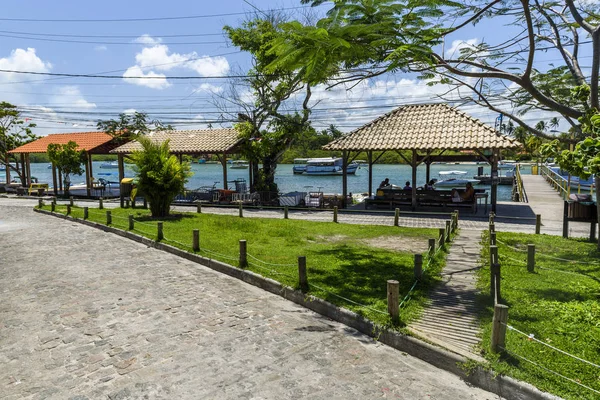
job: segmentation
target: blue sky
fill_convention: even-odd
[[[229,86],[224,79],[174,80],[168,76],[187,76],[210,77],[230,75],[246,71],[250,64],[250,57],[229,44],[222,31],[224,24],[238,26],[254,8],[242,0],[196,1],[106,1],[98,2],[76,1],[37,1],[5,2],[0,20],[0,69],[43,72],[118,75],[119,79],[66,78],[0,73],[0,99],[22,106],[24,115],[39,126],[34,133],[41,135],[57,132],[95,130],[95,120],[116,117],[119,112],[136,110],[148,112],[149,116],[171,123],[178,129],[202,128],[221,117],[222,111],[215,106],[215,96],[227,96]],[[315,88],[313,99],[321,110],[312,114],[315,127],[325,127],[332,122],[347,132],[403,103],[435,101],[433,94],[443,92],[443,87],[430,88],[410,75],[394,74],[360,84],[350,92],[341,87],[329,92],[323,87]],[[303,10],[299,0],[251,0],[258,9],[287,9],[287,13],[298,16]],[[450,51],[469,41],[477,42],[495,29],[488,25],[462,31],[461,36],[446,44],[446,49]],[[115,21],[92,22],[87,20],[178,17],[180,16],[212,16],[204,18],[121,22]],[[464,110],[492,125],[497,114],[487,110],[471,108]],[[47,19],[84,20],[80,22],[10,21],[5,19]],[[152,76],[165,78],[149,80],[127,80],[127,76]],[[317,13],[326,11],[326,6],[317,9]],[[230,126],[225,116],[222,126]],[[348,107],[358,107],[360,111],[353,111]]]

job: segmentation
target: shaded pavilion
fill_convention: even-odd
[[[161,144],[169,139],[169,145],[170,153],[178,156],[181,160],[183,155],[199,156],[201,155],[212,154],[216,155],[222,165],[223,171],[223,187],[227,190],[227,158],[229,154],[236,153],[240,144],[244,140],[239,138],[239,132],[232,128],[223,128],[218,129],[163,131],[153,131],[144,136],[150,139],[155,143]],[[119,155],[119,180],[121,180],[124,172],[122,162],[124,156],[143,149],[141,144],[137,141],[133,140],[112,150],[111,153]],[[252,168],[249,168],[249,172],[251,175]],[[250,183],[253,178],[250,176]]]
[[[324,146],[324,150],[341,151],[344,165],[343,182],[343,199],[347,197],[347,180],[346,167],[361,152],[367,152],[369,168],[369,193],[373,193],[372,166],[386,151],[396,151],[412,168],[412,209],[417,207],[416,182],[417,167],[425,162],[426,168],[426,181],[430,181],[430,165],[435,162],[485,161],[491,165],[492,184],[491,189],[491,201],[492,211],[496,213],[498,176],[498,163],[502,150],[523,147],[519,142],[502,134],[489,126],[459,110],[444,103],[434,103],[402,106]],[[443,153],[450,151],[470,151],[475,154],[447,155]],[[380,152],[375,158],[374,152]],[[410,152],[409,156],[402,152]]]
[[[30,186],[32,182],[30,166],[30,154],[37,153],[47,153],[48,144],[59,144],[63,145],[73,141],[78,145],[78,150],[83,151],[86,157],[85,166],[85,175],[87,192],[87,196],[91,196],[93,181],[92,155],[108,155],[110,151],[124,143],[121,139],[112,136],[104,132],[95,131],[93,132],[86,132],[66,133],[50,134],[34,141],[9,151],[12,154],[20,154],[22,168],[22,172],[26,185]],[[52,174],[54,194],[57,195],[59,189],[62,190],[62,183],[57,176],[57,167],[52,162]],[[7,182],[11,181],[7,171]]]

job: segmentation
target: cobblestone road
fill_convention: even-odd
[[[0,399],[111,399],[150,398],[181,399],[225,398],[238,399],[288,398],[347,399],[398,398],[411,399],[496,399],[495,395],[469,386],[453,375],[380,344],[357,332],[252,286],[174,256],[95,229],[32,212],[29,202],[0,200]]]

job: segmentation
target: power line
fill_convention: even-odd
[[[137,39],[142,35],[94,35],[72,34],[61,34],[32,32],[12,31],[8,31],[0,30],[0,33],[5,34],[23,35],[36,36],[41,36],[48,37],[46,36],[61,37],[86,38],[107,38],[130,39]],[[211,33],[189,34],[169,34],[165,35],[161,34],[148,34],[148,36],[153,37],[167,38],[188,37],[220,36],[224,35],[223,31],[220,33]]]
[[[21,22],[50,22],[73,23],[94,23],[117,22],[140,22],[155,21],[178,20],[200,19],[220,17],[231,16],[247,15],[247,12],[237,12],[233,13],[208,14],[200,15],[179,16],[165,17],[132,18],[104,19],[43,19],[21,18],[0,18],[0,21]],[[298,6],[296,7],[291,7],[272,9],[268,11],[284,11],[311,8],[311,6]]]
[[[115,42],[95,41],[75,40],[59,39],[45,38],[33,37],[29,37],[14,35],[0,34],[0,37],[4,37],[11,38],[33,40],[49,42],[65,43],[88,44],[116,45],[142,45],[145,43],[131,42]],[[167,45],[197,45],[220,44],[228,44],[228,42],[220,41],[208,41],[206,42],[162,42],[156,44]]]

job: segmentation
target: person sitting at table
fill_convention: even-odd
[[[425,184],[424,189],[427,190],[435,190],[434,186],[435,180],[431,179],[428,183]]]
[[[452,189],[452,201],[455,202],[463,202],[472,200],[474,196],[475,192],[471,182],[467,182],[466,187],[464,192],[460,193],[456,189]]]
[[[384,178],[386,179],[382,181],[379,186],[380,189],[383,188],[391,186],[389,180],[389,178]]]
[[[410,186],[410,182],[408,181],[406,181],[403,190],[412,190],[412,187]]]

